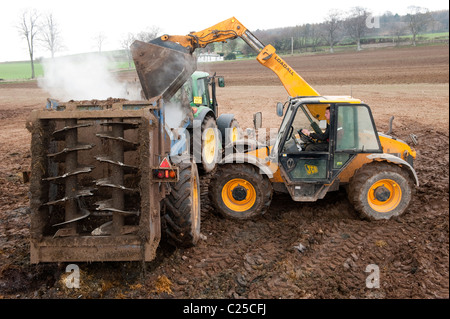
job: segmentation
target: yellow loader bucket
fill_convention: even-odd
[[[197,67],[196,58],[190,54],[181,51],[151,43],[148,43],[136,40],[131,47],[131,52],[144,94],[148,100],[161,95],[166,100],[170,99],[182,86],[186,81],[193,74]]]

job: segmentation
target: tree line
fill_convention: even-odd
[[[28,9],[23,11],[17,24],[17,28],[21,37],[26,41],[29,56],[31,64],[31,79],[35,79],[35,72],[34,68],[35,58],[35,49],[38,46],[49,52],[53,59],[56,53],[62,51],[65,47],[60,27],[52,13],[43,15],[35,9]],[[153,26],[135,34],[129,33],[120,40],[120,47],[126,52],[130,69],[132,60],[130,50],[130,46],[134,40],[149,41],[157,37],[160,32],[159,27]],[[99,33],[92,38],[93,44],[98,50],[98,52],[102,52],[102,48],[107,36],[102,33]]]
[[[376,42],[393,42],[399,45],[407,35],[411,38],[411,45],[416,46],[419,36],[426,33],[449,32],[449,10],[444,10],[431,12],[427,8],[410,6],[406,15],[395,14],[389,11],[381,16],[373,16],[368,9],[361,7],[355,7],[346,12],[336,9],[330,10],[322,23],[297,25],[297,26],[254,31],[255,36],[264,43],[273,45],[278,52],[289,53],[311,51],[316,51],[321,47],[327,47],[332,54],[337,45],[355,45],[357,50],[362,50],[362,45]],[[227,52],[239,51],[246,56],[255,54],[244,42],[231,41],[224,46],[215,46],[215,52]]]
[[[292,27],[288,27],[254,31],[253,33],[264,43],[273,45],[278,52],[300,52],[308,50],[315,51],[322,46],[327,46],[332,54],[338,44],[356,44],[356,49],[361,51],[363,42],[368,41],[368,37],[383,37],[398,44],[405,35],[412,36],[411,44],[416,46],[418,35],[429,32],[449,32],[449,11],[445,10],[430,12],[427,8],[410,6],[407,14],[402,16],[388,12],[380,16],[373,16],[369,10],[363,7],[355,7],[346,12],[336,9],[330,10],[322,23],[297,25]],[[51,13],[44,16],[34,9],[27,9],[20,17],[17,27],[22,38],[26,41],[31,64],[31,78],[35,79],[34,64],[35,47],[37,43],[50,53],[52,58],[64,48],[60,27]],[[136,34],[129,33],[120,40],[120,45],[127,55],[129,65],[131,69],[132,60],[130,52],[130,46],[135,39],[147,42],[157,37],[160,32],[160,27],[153,26]],[[199,51],[215,51],[223,54],[240,51],[245,55],[255,54],[243,41],[239,39],[225,43],[217,43]],[[100,33],[92,39],[100,52],[106,36]]]

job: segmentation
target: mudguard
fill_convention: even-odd
[[[236,154],[231,154],[222,159],[222,160],[219,164],[219,165],[228,164],[232,163],[237,164],[247,163],[252,165],[260,169],[260,173],[265,175],[269,177],[269,178],[273,178],[273,173],[270,169],[262,160],[255,156],[243,153],[234,153]]]
[[[222,139],[222,143],[225,144],[226,144],[225,138],[226,134],[226,129],[229,128],[230,128],[231,122],[232,122],[234,118],[234,114],[221,114],[217,120],[217,124],[218,128],[221,133]]]
[[[210,109],[205,107],[200,112],[194,119],[193,123],[188,127],[191,128],[197,128],[201,127],[202,124],[204,119],[207,117],[205,116],[211,116],[215,118],[215,116],[214,112]]]
[[[419,186],[419,182],[417,174],[414,169],[409,163],[398,157],[390,154],[384,153],[380,153],[382,154],[371,154],[366,157],[372,160],[383,161],[385,161],[390,162],[399,165],[403,165],[407,170],[413,179],[417,187]]]

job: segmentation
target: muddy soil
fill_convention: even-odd
[[[295,203],[285,194],[275,194],[269,212],[254,221],[238,222],[221,218],[214,214],[207,197],[209,176],[202,177],[202,233],[204,237],[195,248],[175,249],[161,245],[156,260],[145,265],[135,262],[109,263],[78,263],[81,273],[79,289],[68,289],[64,283],[67,264],[47,264],[31,265],[29,261],[29,235],[28,184],[23,181],[30,164],[30,135],[25,127],[25,121],[31,110],[45,106],[48,93],[38,88],[35,82],[0,84],[0,298],[296,298],[432,298],[449,298],[449,67],[448,46],[429,47],[374,50],[363,52],[286,57],[287,62],[323,95],[352,95],[370,104],[379,131],[387,132],[390,115],[394,115],[393,135],[409,143],[411,132],[418,137],[416,169],[420,182],[409,208],[405,214],[393,220],[370,222],[360,219],[350,204],[344,189],[328,194],[325,198],[314,203]],[[201,69],[226,76],[227,86],[218,90],[220,113],[235,113],[242,127],[251,127],[253,112],[263,111],[263,126],[268,129],[277,127],[281,120],[275,116],[275,102],[286,100],[287,94],[275,76],[254,60],[199,65]],[[367,288],[366,281],[376,265],[380,275],[379,288]],[[135,80],[134,72],[123,72],[118,75],[124,79]]]

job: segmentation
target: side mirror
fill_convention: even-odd
[[[218,77],[218,83],[219,87],[225,87],[225,82],[224,77]]]
[[[280,102],[277,103],[277,107],[276,111],[278,116],[281,117],[283,116],[284,110],[284,105]]]
[[[262,113],[260,112],[258,112],[254,114],[253,123],[254,121],[254,126],[255,130],[257,130],[261,128],[262,126]]]

